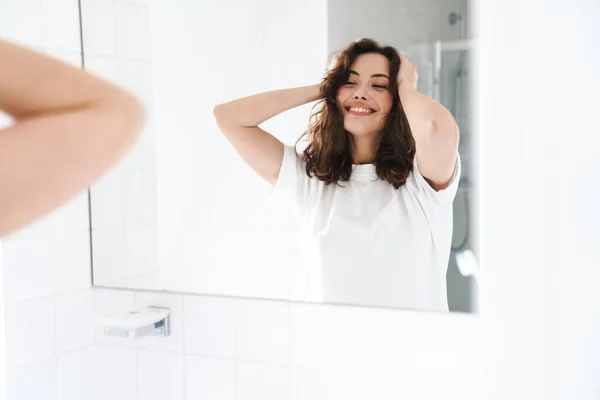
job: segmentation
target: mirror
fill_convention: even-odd
[[[474,39],[468,30],[466,1],[407,0],[403,2],[315,0],[294,3],[264,0],[201,1],[179,0],[169,2],[88,0],[81,2],[85,68],[128,88],[147,104],[148,122],[143,135],[130,154],[91,188],[93,285],[271,299],[427,310],[472,312],[476,310],[477,245],[473,231],[478,219],[475,213],[475,162],[471,86]],[[459,160],[451,186],[445,195],[423,187],[414,170],[399,189],[382,180],[374,184],[350,180],[355,190],[352,195],[335,194],[338,202],[319,208],[321,225],[310,224],[281,199],[279,192],[253,171],[217,124],[213,111],[216,105],[262,92],[320,84],[324,76],[329,55],[340,51],[359,38],[371,38],[406,55],[419,72],[418,91],[442,104],[454,117],[460,129]],[[323,104],[312,100],[261,123],[260,127],[291,148],[309,127],[309,116]],[[433,226],[427,222],[437,211],[424,212],[418,193],[445,198],[441,213],[443,222]],[[351,163],[353,177],[376,171],[373,163]],[[326,225],[337,212],[355,218],[354,224]],[[329,264],[314,256],[329,251]],[[329,184],[328,195],[345,192]],[[289,181],[281,183],[284,192],[295,186]],[[374,204],[360,209],[365,201]],[[302,142],[296,149],[302,155]]]

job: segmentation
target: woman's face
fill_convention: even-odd
[[[351,66],[349,78],[346,83],[339,88],[337,95],[337,100],[344,109],[344,123],[345,129],[354,135],[361,136],[377,134],[383,127],[392,105],[393,99],[388,89],[390,84],[389,71],[389,61],[384,55],[372,53],[360,55]]]

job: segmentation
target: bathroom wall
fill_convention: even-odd
[[[178,295],[90,288],[90,250],[88,226],[88,200],[86,193],[37,224],[3,241],[2,277],[5,314],[3,324],[6,374],[0,380],[6,383],[6,399],[125,399],[276,399],[353,399],[407,396],[477,398],[480,379],[480,322],[477,317],[466,315],[445,315],[405,311],[295,304],[284,302]],[[3,3],[0,18],[0,35],[80,65],[78,5],[71,1],[14,0]],[[132,342],[103,337],[101,331],[93,328],[92,317],[96,313],[125,311],[136,304],[164,305],[171,308],[173,315],[172,337],[166,339],[150,338]],[[147,7],[146,3],[118,0],[114,4],[115,27],[133,7]],[[96,71],[109,74],[114,65],[109,57],[97,55]],[[135,90],[137,80],[122,83]],[[98,7],[106,6],[107,2],[95,2]]]
[[[4,383],[2,397],[11,400],[88,398],[75,396],[74,387],[80,384],[81,365],[78,360],[93,346],[92,313],[92,297],[90,273],[90,250],[87,193],[83,193],[69,204],[43,220],[3,241],[3,252],[0,264],[0,277],[4,314],[0,322],[3,371],[0,381]],[[78,6],[77,2],[65,0],[11,0],[0,3],[0,37],[33,47],[77,66],[81,65]],[[4,127],[10,120],[3,114],[1,123]]]
[[[8,381],[7,399],[159,399],[168,389],[169,398],[201,398],[204,391],[218,393],[213,398],[232,398],[232,383],[239,399],[253,398],[252,388],[271,385],[259,398],[275,398],[280,390],[295,399],[327,397],[328,388],[342,398],[351,390],[353,398],[398,398],[396,390],[412,390],[405,398],[507,399],[598,399],[600,347],[597,338],[600,325],[597,239],[600,235],[597,182],[597,146],[580,146],[592,140],[590,118],[572,118],[578,115],[594,115],[599,84],[600,57],[592,52],[599,33],[595,17],[600,11],[596,3],[580,0],[569,9],[562,3],[505,0],[501,2],[485,2],[481,28],[484,39],[481,90],[495,95],[487,97],[480,116],[486,133],[480,146],[486,185],[482,185],[482,258],[487,282],[482,320],[469,316],[302,305],[283,305],[279,303],[151,294],[113,290],[88,289],[82,276],[89,278],[89,265],[75,247],[84,228],[86,198],[78,199],[32,230],[4,242],[0,278],[6,310],[0,329],[7,334],[0,347],[7,362],[0,383]],[[173,304],[174,332],[170,339],[136,342],[134,348],[96,336],[92,337],[88,299],[96,310],[128,308],[134,301]],[[72,35],[63,35],[64,42],[54,35],[70,26],[73,2],[45,1],[3,0],[0,16],[0,35],[41,47],[44,42],[57,41],[62,55],[74,61],[77,54],[61,47]],[[547,68],[548,56],[558,49],[569,53],[569,62],[577,67],[577,74],[568,74],[568,84],[547,85],[557,80],[556,69]],[[498,54],[505,60],[530,60],[526,69],[521,62],[507,62],[500,69],[496,65]],[[571,154],[568,168],[556,168],[556,162]],[[530,20],[537,18],[542,4],[545,12],[532,31]],[[67,311],[83,304],[86,311],[79,316]],[[284,364],[294,373],[291,382],[279,367]],[[289,329],[279,325],[290,313]],[[282,363],[290,352],[293,362]],[[375,373],[352,372],[366,368]],[[476,391],[483,386],[487,389],[483,395]]]

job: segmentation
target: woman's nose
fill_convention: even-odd
[[[367,94],[365,89],[361,87],[356,90],[354,97],[355,99],[359,99],[360,98],[366,100],[367,98]]]

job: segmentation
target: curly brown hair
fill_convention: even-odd
[[[390,68],[390,80],[389,91],[393,99],[393,103],[380,134],[379,147],[373,161],[378,177],[391,183],[396,189],[403,185],[413,167],[413,161],[415,154],[415,142],[399,97],[396,77],[400,67],[400,55],[394,47],[381,45],[373,39],[362,39],[352,43],[338,54],[339,61],[336,67],[328,72],[323,79],[322,86],[324,97],[313,109],[308,130],[301,136],[297,143],[303,140],[309,141],[302,157],[306,165],[306,172],[309,177],[314,176],[328,184],[348,181],[351,175],[353,162],[352,149],[353,135],[345,129],[343,107],[337,100],[336,96],[339,89],[349,78],[351,66],[360,55],[372,53],[381,54],[389,60]]]

